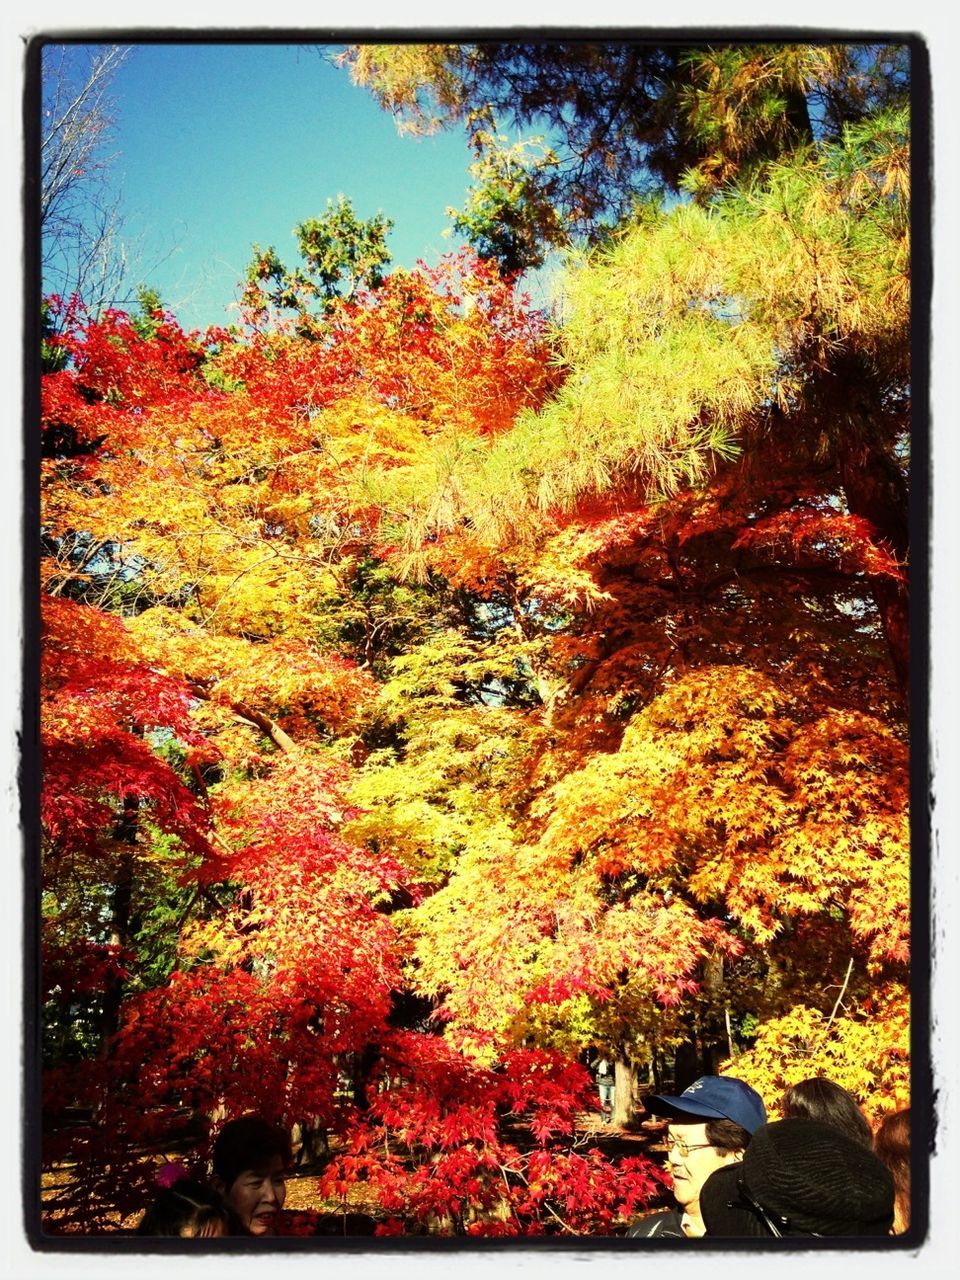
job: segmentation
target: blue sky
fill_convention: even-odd
[[[274,245],[288,267],[296,262],[295,224],[325,211],[327,200],[343,192],[363,218],[382,209],[395,223],[388,242],[395,264],[410,267],[420,256],[430,262],[456,245],[441,234],[450,221],[445,208],[463,203],[471,156],[461,129],[424,138],[399,136],[393,118],[378,106],[369,92],[353,85],[347,71],[331,65],[317,46],[210,44],[137,45],[116,76],[111,180],[122,192],[125,241],[136,265],[133,282],[150,284],[187,329],[236,320],[237,284],[251,258],[251,244]]]

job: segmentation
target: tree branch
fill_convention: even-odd
[[[827,1024],[824,1030],[822,1039],[825,1040],[832,1026],[848,985],[852,970],[854,961],[852,955],[849,961],[845,977],[841,988]]]

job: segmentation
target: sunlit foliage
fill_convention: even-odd
[[[561,311],[548,322],[489,252],[388,274],[380,253],[337,278],[332,225],[300,227],[316,281],[260,259],[243,328],[186,335],[149,295],[138,318],[54,301],[43,385],[43,897],[48,1163],[70,1160],[74,1178],[58,1202],[66,1229],[102,1230],[146,1198],[152,1151],[177,1142],[201,1162],[223,1116],[253,1108],[332,1138],[321,1192],[344,1206],[361,1185],[376,1203],[382,1233],[615,1233],[664,1187],[653,1161],[611,1159],[577,1127],[592,1098],[581,1055],[602,1048],[632,1086],[639,1068],[736,1071],[774,1102],[784,1086],[822,1071],[847,1087],[873,1112],[909,1100],[909,784],[906,734],[909,364],[908,134],[906,117],[856,78],[853,53],[755,48],[669,62],[687,138],[714,138],[689,179],[696,201],[636,207],[597,248],[568,258]],[[464,112],[487,53],[412,45],[400,53],[351,55],[386,103],[423,114],[428,84],[444,112]],[[794,128],[787,98],[798,93],[828,121],[816,138]],[[520,184],[516,205],[535,222],[540,192]],[[504,251],[536,251],[522,218]],[[747,116],[736,136],[715,122],[735,104]],[[340,204],[336,226],[356,242],[366,234]],[[473,203],[464,216],[499,226],[502,213]]]

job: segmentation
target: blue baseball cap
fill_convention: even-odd
[[[647,1109],[652,1114],[679,1119],[684,1116],[708,1119],[729,1119],[751,1134],[767,1121],[763,1100],[757,1092],[743,1081],[731,1077],[705,1076],[695,1081],[679,1096],[653,1096],[645,1100]]]

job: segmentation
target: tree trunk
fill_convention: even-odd
[[[635,1112],[634,1103],[637,1075],[636,1066],[629,1057],[625,1048],[621,1045],[615,1060],[615,1090],[611,1122],[613,1126],[625,1127],[633,1123]]]
[[[862,446],[848,450],[842,461],[842,481],[848,508],[851,514],[871,521],[879,538],[902,564],[907,562],[909,549],[908,500],[906,483],[895,462],[877,447]],[[879,612],[901,694],[906,702],[909,677],[909,595],[907,586],[886,577],[872,580],[872,593]]]
[[[116,884],[113,892],[111,930],[109,938],[111,946],[125,947],[128,941],[130,911],[132,898],[133,860],[131,855],[123,854],[119,861]],[[119,978],[111,978],[104,992],[100,1025],[104,1044],[118,1029],[120,1007],[123,995],[123,981]]]
[[[368,1044],[361,1053],[355,1056],[352,1076],[353,1094],[354,1103],[359,1111],[367,1111],[370,1106],[370,1100],[367,1092],[373,1068],[379,1057],[379,1047],[375,1044]]]
[[[112,946],[125,948],[129,943],[133,891],[134,861],[132,853],[118,854],[117,867],[112,896],[109,941]],[[117,1031],[124,986],[122,979],[113,977],[108,984],[104,993],[100,1024],[104,1044]],[[123,798],[123,807],[114,829],[114,839],[120,843],[132,846],[137,843],[139,827],[139,797],[129,792]]]
[[[708,1018],[704,1019],[698,1027],[702,1074],[716,1074],[721,1061],[727,1057],[729,1044],[727,1033],[728,1022],[726,1017],[721,1025],[716,1009],[725,1004],[724,995],[725,970],[723,953],[716,952],[705,959],[703,970],[703,984],[705,993],[709,996],[712,1007]]]
[[[681,1093],[701,1075],[698,1046],[692,1031],[690,1039],[678,1045],[675,1052],[673,1093],[677,1094]]]
[[[328,1133],[326,1127],[316,1126],[310,1121],[305,1120],[293,1126],[293,1142],[297,1148],[296,1167],[310,1167],[324,1161],[329,1155]]]
[[[649,1076],[650,1092],[657,1094],[663,1092],[665,1073],[664,1055],[655,1048],[651,1052],[649,1068]]]

